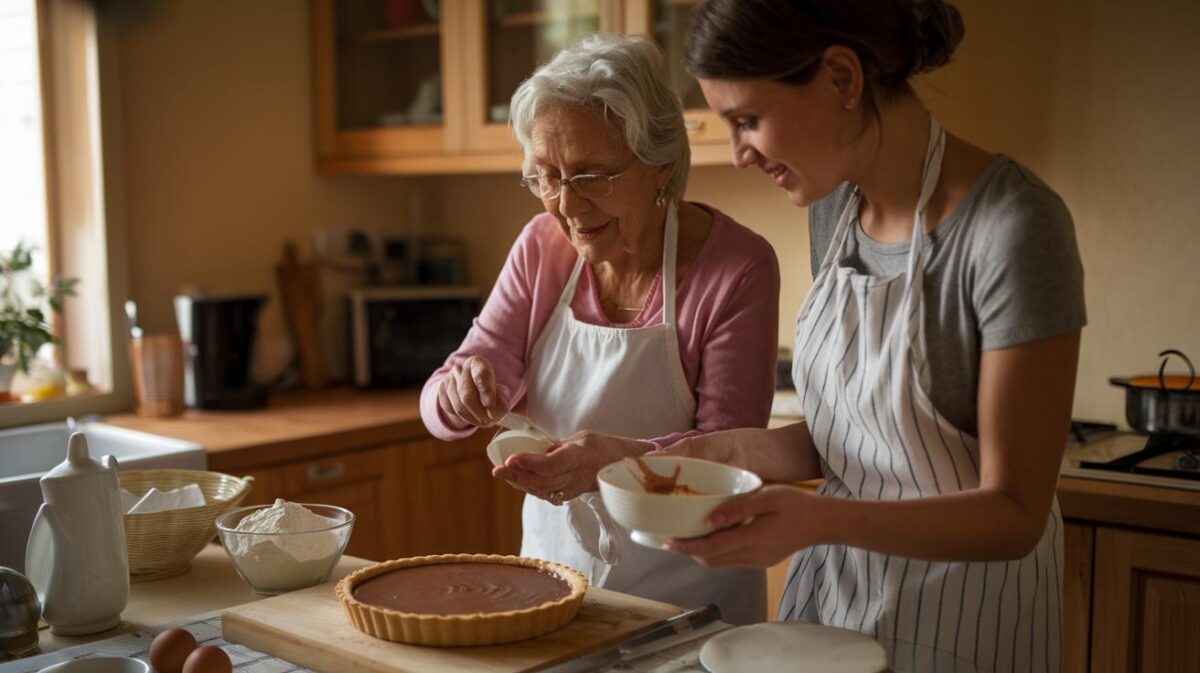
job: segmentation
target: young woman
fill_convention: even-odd
[[[807,422],[775,430],[735,430],[686,439],[666,451],[743,465],[770,481],[825,480],[816,495],[785,486],[772,486],[713,512],[717,525],[737,524],[702,539],[670,542],[669,547],[713,566],[769,566],[795,552],[778,616],[855,629],[878,637],[894,650],[916,643],[975,661],[984,670],[1058,670],[1063,528],[1054,493],[1070,417],[1081,328],[1085,323],[1081,268],[1069,213],[1060,198],[1024,166],[945,132],[910,88],[909,77],[947,63],[965,31],[958,11],[941,0],[809,0],[803,3],[762,0],[713,0],[701,6],[692,30],[687,59],[711,106],[729,123],[736,166],[762,169],[797,206],[808,207],[815,282],[798,315],[793,373]]]

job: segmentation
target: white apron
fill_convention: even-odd
[[[857,189],[849,201],[797,322],[794,375],[825,477],[820,492],[829,496],[873,501],[905,499],[974,489],[979,485],[979,440],[958,430],[932,407],[923,325],[923,211],[939,179],[945,140],[944,132],[933,119],[906,273],[888,277],[864,276],[841,263],[861,199]],[[1039,545],[1024,559],[1007,562],[950,563],[915,560],[842,546],[822,545],[806,549],[794,556],[779,613],[780,619],[800,619],[857,630],[883,639],[897,658],[906,643],[920,643],[974,661],[984,671],[1058,671],[1060,663],[1062,520],[1055,500]]]
[[[664,234],[663,277],[663,323],[634,328],[600,326],[577,321],[570,306],[585,259],[580,257],[541,336],[533,348],[527,376],[528,417],[553,436],[566,437],[582,429],[642,440],[694,428],[696,404],[684,374],[676,333],[675,292],[677,229],[676,205],[673,201],[668,208]],[[746,569],[709,569],[695,563],[690,557],[640,546],[608,515],[597,492],[589,493],[558,507],[533,496],[524,498],[522,555],[554,561],[578,569],[598,586],[690,608],[717,602],[725,620],[736,624],[756,622],[765,619],[765,574],[761,571]]]

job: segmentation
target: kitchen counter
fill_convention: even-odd
[[[196,634],[196,626],[218,638],[206,643],[226,647],[236,666],[248,666],[247,670],[301,670],[243,645],[234,646],[224,641],[220,634],[219,614],[229,608],[265,598],[252,592],[237,574],[223,549],[218,544],[210,544],[194,559],[192,569],[183,575],[157,581],[132,584],[129,600],[120,626],[101,633],[80,637],[60,637],[51,635],[48,628],[43,626],[39,644],[41,652],[31,657],[0,664],[0,670],[30,671],[57,661],[84,656],[91,649],[70,653],[45,661],[39,656],[94,642],[93,647],[108,655],[145,657],[145,650],[152,635],[168,625],[186,624]],[[665,666],[678,673],[698,670],[686,664],[695,661],[703,640],[729,626],[717,622],[694,633],[665,638],[628,666],[619,664],[604,670],[610,673],[659,670]],[[330,581],[343,577],[371,562],[353,557],[343,557],[335,569]]]
[[[193,560],[191,570],[181,575],[165,579],[131,584],[129,600],[123,613],[121,626],[100,633],[76,637],[54,636],[44,624],[40,633],[39,646],[44,653],[133,632],[146,627],[158,627],[180,621],[189,616],[227,608],[265,598],[253,592],[237,573],[223,548],[214,543],[204,548]],[[371,563],[366,560],[343,555],[330,579],[335,580]]]
[[[208,450],[209,470],[230,472],[271,463],[291,462],[355,448],[374,446],[428,436],[419,415],[419,389],[363,392],[345,387],[326,391],[289,393],[272,396],[266,408],[243,411],[218,411],[191,409],[176,417],[151,418],[128,414],[106,416],[105,422],[125,428],[197,442]]]
[[[419,415],[419,389],[364,392],[346,388],[317,392],[302,392],[274,396],[266,409],[233,412],[188,410],[181,416],[169,418],[145,418],[127,413],[104,418],[107,423],[132,429],[194,441],[206,447],[210,469],[231,473],[270,463],[285,463],[323,455],[353,447],[366,447],[428,437]],[[1059,482],[1058,497],[1065,518],[1195,535],[1200,535],[1200,492],[1064,476]],[[798,419],[775,417],[771,423],[772,428]]]

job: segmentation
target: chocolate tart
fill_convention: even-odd
[[[575,618],[589,583],[581,573],[561,565],[532,558],[477,554],[452,554],[398,559],[367,566],[343,578],[334,589],[354,628],[374,637],[395,642],[432,646],[462,646],[497,644],[534,638],[562,627]]]

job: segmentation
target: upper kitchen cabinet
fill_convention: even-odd
[[[477,0],[464,2],[468,9],[463,48],[466,59],[465,129],[467,150],[471,152],[516,152],[519,148],[508,125],[509,102],[520,83],[540,65],[549,61],[557,51],[582,35],[599,31],[622,32],[619,17],[620,4],[611,0]]]
[[[698,85],[683,69],[686,32],[695,0],[313,0],[315,107],[318,169],[324,173],[393,174],[437,174],[520,170],[521,155],[508,123],[509,100],[519,84],[560,49],[581,35],[598,31],[649,34],[662,46],[670,65],[672,82],[684,101],[694,164],[715,164],[728,162],[727,133],[719,118],[707,110]]]
[[[631,34],[644,34],[652,37],[663,52],[667,62],[672,85],[681,98],[693,156],[693,163],[709,165],[727,163],[729,159],[728,145],[729,137],[726,126],[717,114],[709,109],[696,79],[685,71],[687,35],[693,12],[702,0],[624,0],[624,32]]]
[[[363,159],[440,154],[447,148],[443,70],[447,64],[447,19],[441,16],[438,0],[314,0],[314,22],[315,112],[318,160]]]

